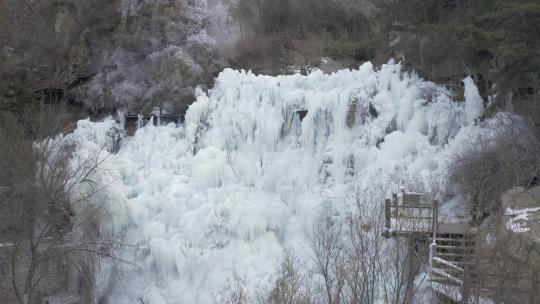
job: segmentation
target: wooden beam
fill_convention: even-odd
[[[414,205],[410,204],[404,205],[396,205],[394,204],[389,206],[396,209],[432,209],[433,207],[432,205],[424,204],[420,204]]]
[[[387,230],[390,230],[391,221],[390,200],[391,199],[385,199],[385,226]]]
[[[438,204],[439,206],[438,200],[434,200],[433,202],[432,217],[433,215],[432,226],[432,231],[434,232],[434,236],[436,234],[439,227],[438,226]]]

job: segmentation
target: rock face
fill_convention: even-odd
[[[523,208],[529,208],[540,207],[540,186],[528,189],[523,187],[516,187],[512,189],[505,193],[502,197],[502,203],[503,208],[510,208],[514,207]]]
[[[477,273],[475,278],[477,287],[486,289],[489,296],[495,303],[536,303],[536,293],[540,286],[540,186],[533,188],[516,187],[503,194],[501,198],[501,212],[497,215],[493,215],[485,221],[479,229],[476,262],[475,267]]]
[[[174,0],[168,1],[108,0],[87,1],[83,0],[53,1],[43,0],[33,1],[32,6],[25,6],[13,0],[8,0],[10,8],[0,15],[1,25],[5,30],[0,35],[0,60],[6,63],[0,74],[0,96],[15,100],[25,91],[31,97],[35,90],[50,88],[62,91],[62,96],[66,99],[82,104],[92,112],[97,113],[121,107],[131,111],[143,111],[157,105],[164,105],[174,112],[186,108],[186,102],[192,102],[194,89],[198,85],[211,83],[214,75],[226,65],[221,51],[234,41],[234,27],[227,18],[233,2],[225,0],[203,1]],[[23,15],[36,17],[31,19],[16,18]]]
[[[108,39],[98,36],[96,41],[89,37],[72,46],[70,54],[71,66],[77,66],[79,62],[94,62],[86,73],[96,72],[92,79],[77,89],[77,99],[83,101],[91,111],[98,112],[104,109],[123,108],[130,112],[147,112],[155,105],[163,106],[172,112],[184,111],[193,99],[193,91],[196,86],[211,82],[213,74],[223,68],[223,60],[217,40],[215,28],[221,28],[215,24],[223,21],[218,18],[210,18],[225,13],[223,0],[212,4],[180,0],[170,1],[139,1],[123,0],[115,1],[117,7],[114,21],[107,26],[109,33]]]

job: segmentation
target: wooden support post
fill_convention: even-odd
[[[462,298],[461,303],[465,304],[469,303],[469,299],[471,292],[471,286],[470,269],[470,265],[466,264],[463,267],[464,270],[463,273],[462,283],[463,281],[461,293]],[[470,261],[470,257],[467,257],[464,253],[464,261]],[[464,246],[463,243],[462,246]]]
[[[432,225],[432,229],[434,237],[436,237],[438,222],[438,200],[434,200],[433,202],[432,215],[433,219],[431,220],[433,221]]]
[[[390,203],[391,203],[390,199],[385,199],[385,228],[389,231],[391,227],[391,216]]]
[[[407,240],[408,244],[406,265],[408,270],[406,270],[407,274],[406,286],[405,299],[405,303],[412,303],[413,298],[414,294],[414,279],[419,272],[420,258],[417,254],[415,249],[417,240],[413,237],[409,237]]]

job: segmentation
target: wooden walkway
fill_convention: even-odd
[[[147,122],[151,120],[152,119],[155,126],[172,122],[178,123],[183,121],[184,117],[182,115],[170,114],[164,114],[160,115],[156,114],[147,115],[139,114],[137,115],[127,115],[125,116],[125,120],[126,124],[136,124],[138,121],[142,120],[143,122]]]
[[[129,114],[125,116],[124,124],[124,128],[129,135],[133,135],[136,130],[146,125],[150,122],[152,122],[152,125],[157,126],[166,125],[170,123],[174,123],[178,124],[183,122],[185,118],[185,114],[155,114]]]

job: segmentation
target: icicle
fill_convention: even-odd
[[[137,130],[143,127],[144,125],[144,120],[143,115],[139,113],[138,115],[137,122]]]

